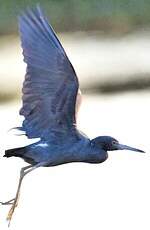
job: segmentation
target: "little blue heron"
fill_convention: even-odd
[[[109,136],[99,136],[91,140],[77,129],[76,124],[76,116],[81,99],[81,95],[79,89],[79,85],[77,76],[73,67],[67,56],[65,51],[50,24],[49,24],[40,7],[38,6],[32,9],[27,9],[19,18],[19,28],[24,57],[24,61],[27,65],[26,73],[22,91],[23,95],[22,99],[23,103],[19,114],[25,117],[21,127],[16,128],[23,131],[28,138],[40,138],[40,141],[37,142],[24,147],[17,148],[6,150],[4,157],[19,157],[25,160],[29,165],[21,169],[19,183],[15,198],[5,202],[0,203],[5,205],[10,204],[12,205],[7,217],[9,225],[18,202],[22,181],[25,175],[41,166],[49,167],[71,162],[77,162],[100,163],[105,161],[108,157],[107,151],[118,150],[128,150],[140,152],[144,152],[144,151],[124,145],[120,144],[116,139]]]

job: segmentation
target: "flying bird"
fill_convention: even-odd
[[[129,150],[139,152],[144,152],[144,151],[121,144],[115,138],[108,136],[99,136],[91,140],[91,139],[78,130],[76,124],[77,114],[81,100],[81,96],[78,79],[75,71],[54,31],[44,15],[40,7],[38,6],[33,9],[26,10],[19,18],[19,28],[24,59],[24,61],[27,65],[24,83],[23,84],[22,108],[20,110],[20,115],[24,116],[24,120],[21,127],[18,127],[19,130],[23,131],[28,138],[40,138],[40,141],[37,142],[24,147],[17,148],[6,150],[4,157],[19,157],[29,164],[28,166],[21,168],[19,182],[15,198],[12,199],[6,202],[0,202],[4,205],[11,205],[7,218],[10,224],[14,211],[17,206],[22,182],[24,177],[30,172],[40,167],[49,167],[71,162],[103,163],[108,157],[108,151],[119,150]]]

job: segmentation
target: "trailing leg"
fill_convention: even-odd
[[[23,179],[25,176],[26,175],[30,172],[37,168],[42,166],[46,166],[47,164],[47,162],[42,162],[37,164],[34,166],[30,166],[32,165],[24,167],[20,170],[20,175],[19,182],[15,198],[10,200],[6,202],[0,202],[3,205],[7,205],[11,204],[12,205],[8,213],[7,218],[8,223],[9,221],[8,225],[9,227],[14,211],[18,204],[20,193],[20,191]]]

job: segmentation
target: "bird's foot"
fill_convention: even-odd
[[[15,198],[12,199],[6,202],[0,202],[0,204],[5,205],[12,205],[14,203],[15,199]]]
[[[15,209],[18,205],[18,199],[16,198],[14,198],[6,202],[0,202],[0,204],[5,205],[12,205],[9,211],[6,219],[8,222],[8,226],[10,226],[10,223]]]
[[[8,200],[9,204],[13,204],[12,205],[9,211],[6,219],[8,222],[8,226],[10,226],[10,223],[15,209],[18,205],[18,197],[14,199],[13,199],[9,201]]]
[[[14,211],[17,206],[18,205],[14,203],[16,202],[14,202],[9,211],[6,219],[8,222],[8,226],[10,226],[10,224]]]

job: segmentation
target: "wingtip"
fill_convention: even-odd
[[[36,8],[40,14],[41,10],[42,12],[42,8],[40,3],[37,3],[36,6]]]
[[[31,7],[27,6],[23,11],[22,9],[17,17],[19,18],[19,19],[27,13],[31,11],[36,11],[40,14],[38,15],[43,15],[43,9],[40,3],[38,3],[34,6],[29,6]]]

